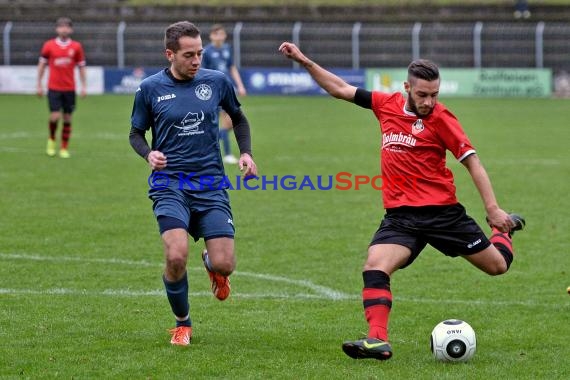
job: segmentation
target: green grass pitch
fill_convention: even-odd
[[[565,290],[570,284],[570,254],[568,246],[570,157],[568,119],[569,99],[442,99],[462,121],[491,177],[501,207],[522,213],[527,219],[527,229],[515,236],[516,259],[508,275],[490,278],[461,259],[449,259],[428,247],[412,267],[396,273],[392,279],[394,302],[390,326],[394,357],[388,362],[351,360],[341,352],[342,341],[361,337],[367,331],[360,298],[362,269],[367,245],[383,214],[380,192],[367,186],[359,190],[273,190],[261,191],[235,190],[230,193],[235,218],[238,267],[232,278],[233,293],[226,302],[219,302],[209,292],[209,282],[200,260],[203,241],[191,245],[188,265],[194,334],[190,348],[171,347],[167,330],[174,324],[161,282],[163,259],[162,246],[146,194],[149,169],[128,144],[132,98],[128,96],[94,96],[78,100],[69,160],[47,157],[44,152],[47,133],[47,105],[44,98],[0,95],[0,378],[249,379],[538,379],[564,379],[570,372],[570,298]],[[326,97],[251,97],[241,99],[252,126],[254,154],[261,175],[327,176],[342,172],[372,176],[377,174],[380,133],[372,112]],[[429,334],[436,324],[447,317],[465,319],[474,327],[479,342],[473,361],[455,365],[435,362],[429,351]],[[484,224],[484,212],[479,197],[463,166],[449,159],[458,187],[458,196],[473,217]],[[239,174],[236,167],[227,167],[228,176]]]

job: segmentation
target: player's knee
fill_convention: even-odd
[[[221,274],[227,276],[231,274],[235,270],[236,262],[234,254],[219,255],[215,255],[209,254],[210,262],[212,265],[212,269]]]
[[[166,267],[167,271],[175,277],[179,277],[183,275],[186,270],[187,258],[187,250],[188,248],[186,243],[182,241],[178,242],[169,242],[165,247],[166,249],[165,255],[166,257]]]
[[[186,270],[186,258],[182,256],[178,255],[174,255],[166,257],[166,269],[173,277],[177,278],[182,276]]]
[[[486,267],[484,269],[486,273],[492,276],[497,276],[505,273],[508,271],[508,267],[505,261],[503,260],[496,260],[498,261],[494,262]]]
[[[218,273],[221,273],[222,275],[229,276],[234,271],[235,267],[235,260],[231,259],[227,259],[222,261],[220,265],[218,267]]]

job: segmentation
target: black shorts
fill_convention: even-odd
[[[459,204],[445,206],[401,207],[387,210],[379,228],[374,235],[370,245],[383,244],[397,244],[410,248],[411,255],[408,261],[402,268],[411,264],[419,255],[424,248],[428,244],[448,256],[454,257],[473,254],[481,251],[489,247],[491,243],[477,223],[467,215],[463,206]]]
[[[76,96],[75,91],[64,91],[48,90],[48,100],[49,108],[50,112],[58,112],[62,110],[65,113],[71,114],[75,110]]]

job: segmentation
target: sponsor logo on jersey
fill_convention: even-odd
[[[176,98],[176,96],[173,92],[172,94],[170,94],[159,96],[157,98],[157,102],[160,103],[161,101],[170,100]]]
[[[467,247],[468,248],[470,249],[474,247],[483,241],[481,240],[483,239],[479,239],[473,242],[468,244]]]
[[[73,62],[71,58],[69,57],[60,57],[54,59],[53,64],[56,66],[69,66]]]
[[[205,132],[199,128],[200,124],[204,121],[205,115],[203,111],[197,112],[188,112],[182,120],[179,125],[175,125],[173,126],[181,130],[181,133],[177,134],[180,136],[186,136],[191,135],[202,134]]]
[[[410,134],[404,134],[403,132],[397,133],[389,132],[391,133],[384,133],[382,137],[382,148],[395,147],[400,146],[411,147],[415,147],[417,140]]]
[[[212,90],[210,86],[206,84],[201,84],[196,87],[195,92],[196,96],[201,100],[206,101],[210,99],[212,95]]]

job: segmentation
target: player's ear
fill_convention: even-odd
[[[409,82],[407,81],[405,81],[404,84],[404,88],[405,92],[409,93],[411,89],[411,86]]]
[[[165,50],[165,55],[168,61],[172,62],[174,54],[174,52],[172,50],[168,49]]]

